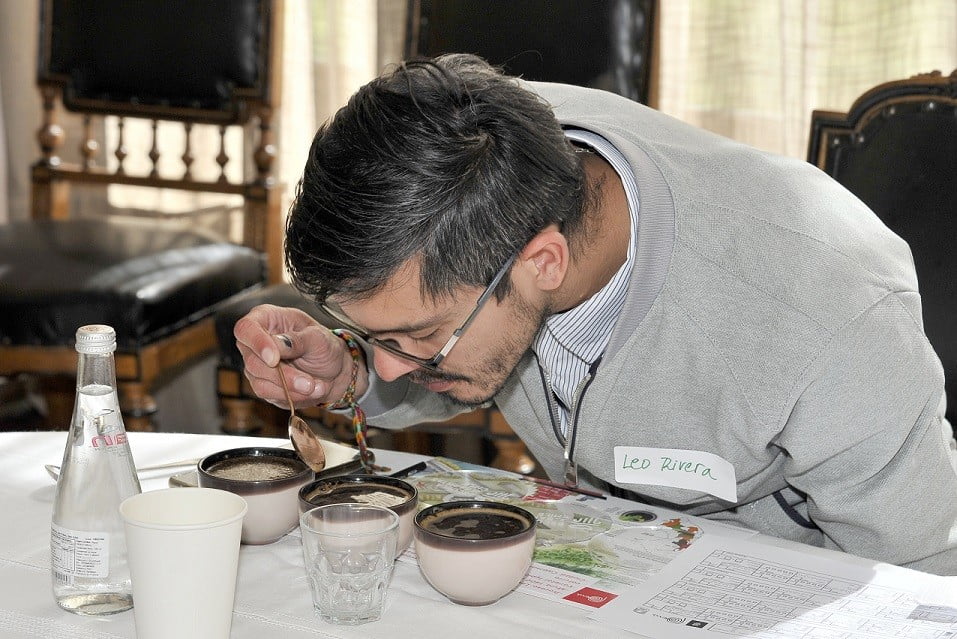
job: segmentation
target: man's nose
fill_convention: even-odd
[[[410,361],[394,355],[383,349],[377,348],[373,345],[374,353],[374,366],[377,376],[384,381],[389,382],[393,381],[404,375],[417,369],[418,365]]]

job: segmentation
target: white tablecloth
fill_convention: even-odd
[[[583,639],[587,638],[638,637],[585,618],[590,610],[515,592],[493,605],[473,608],[452,604],[427,584],[414,564],[398,561],[382,620],[356,627],[343,627],[327,624],[314,616],[298,537],[290,535],[269,546],[242,546],[231,636],[235,639],[322,637],[380,637],[384,639],[458,637],[502,639],[544,637]],[[51,589],[49,538],[51,511],[55,485],[42,466],[60,463],[66,438],[66,432],[0,433],[0,509],[0,638],[82,639],[135,637],[133,611],[102,618],[81,617],[63,611],[55,604]],[[230,436],[156,433],[130,433],[130,444],[137,467],[206,455],[227,448],[252,445],[278,445],[282,440]],[[416,462],[422,457],[382,450],[376,452],[378,461],[397,469]],[[142,480],[144,491],[166,487],[167,476]]]

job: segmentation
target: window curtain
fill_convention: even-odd
[[[4,179],[0,181],[0,224],[6,223],[9,219],[9,210],[8,202],[9,198],[8,191],[8,180]],[[6,136],[3,127],[0,127],[0,176],[8,176],[7,159],[7,151]],[[3,104],[0,100],[0,123],[3,123]],[[2,95],[2,73],[0,73],[0,95]]]
[[[277,164],[277,176],[286,186],[282,210],[288,210],[304,167],[312,140],[319,126],[336,112],[358,87],[377,74],[379,63],[377,40],[379,2],[372,0],[303,0],[295,2],[286,2],[281,108],[278,120],[279,157]]]
[[[28,217],[30,190],[29,165],[39,154],[35,134],[40,125],[40,101],[35,86],[36,25],[38,8],[36,0],[25,0],[14,2],[0,0],[0,223]]]
[[[319,126],[333,116],[359,87],[375,77],[388,65],[402,60],[407,0],[310,0],[287,4],[282,105],[280,117],[280,177],[287,186],[287,195],[292,195],[301,175],[313,137]],[[291,11],[293,4],[299,5]]]
[[[877,84],[935,70],[948,74],[957,67],[957,2],[952,0],[660,0],[658,108],[682,120],[769,151],[805,159],[811,114],[814,108],[846,112],[856,97]]]

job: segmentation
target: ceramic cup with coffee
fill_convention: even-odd
[[[526,510],[509,504],[480,501],[456,501],[437,504],[424,509],[415,516],[413,532],[419,566],[427,581],[437,590],[456,603],[467,605],[486,605],[496,601],[513,590],[520,582],[530,567],[535,545],[536,521],[534,516]]]
[[[248,505],[248,511],[242,525],[242,544],[265,544],[274,542],[295,528],[299,522],[298,492],[301,487],[314,479],[315,474],[299,457],[295,451],[277,447],[248,447],[224,450],[205,457],[197,465],[198,486],[225,490],[239,495],[245,499]]]
[[[299,494],[299,507],[301,514],[314,507],[337,503],[354,503],[381,506],[389,508],[399,516],[399,529],[397,554],[401,554],[410,544],[412,536],[412,520],[418,505],[417,489],[411,484],[399,479],[386,476],[368,475],[345,475],[318,479],[302,487]]]

